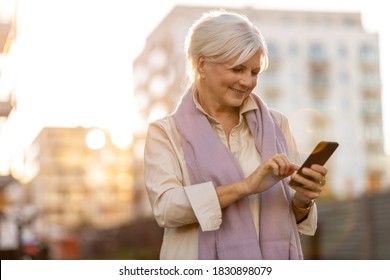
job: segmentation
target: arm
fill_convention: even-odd
[[[327,172],[326,167],[318,165],[312,165],[311,168],[304,168],[302,173],[309,176],[312,178],[307,179],[297,174],[295,174],[291,177],[295,180],[303,184],[303,186],[292,186],[295,192],[292,203],[293,209],[298,223],[302,221],[307,217],[309,212],[311,209],[315,199],[319,197],[323,188],[325,182],[324,178]]]
[[[150,125],[146,139],[145,152],[145,184],[155,217],[161,227],[176,227],[199,222],[203,230],[210,229],[218,229],[221,219],[221,209],[248,195],[264,191],[283,178],[291,175],[298,168],[290,163],[285,155],[276,155],[263,163],[249,176],[243,180],[229,185],[219,186],[215,188],[210,181],[199,185],[185,185],[186,169],[179,141],[175,140],[175,131],[168,131],[174,126],[161,123],[154,123]]]
[[[183,155],[180,146],[180,139],[174,126],[166,119],[150,124],[145,142],[144,169],[145,185],[155,218],[159,225],[163,227],[179,227],[198,222],[201,226],[203,230],[214,230],[218,228],[221,222],[221,211],[215,189],[211,182],[207,182],[197,185],[190,185],[188,181]]]
[[[289,161],[286,155],[282,154],[276,154],[271,158],[262,163],[253,173],[243,180],[233,184],[224,186],[218,186],[216,189],[221,208],[223,208],[246,196],[262,192],[270,188],[276,183],[284,178],[289,176],[295,172],[299,167]]]

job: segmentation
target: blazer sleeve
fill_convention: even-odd
[[[162,227],[177,227],[184,226],[189,224],[198,223],[204,231],[218,229],[222,221],[222,213],[214,185],[210,182],[205,182],[201,184],[191,185],[189,182],[183,154],[180,143],[180,138],[172,120],[165,118],[149,125],[145,143],[144,160],[144,180],[150,203],[157,223]]]

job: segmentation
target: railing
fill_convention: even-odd
[[[304,250],[306,259],[347,259],[356,260],[361,259],[365,260],[372,259],[390,259],[390,192],[369,195],[356,199],[344,201],[338,201],[330,200],[318,202],[319,220],[317,234],[313,237],[302,236],[302,243]]]

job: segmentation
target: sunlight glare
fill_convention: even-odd
[[[122,149],[125,149],[130,147],[133,142],[133,134],[129,131],[125,129],[116,129],[111,132],[111,139],[113,143],[113,144]]]
[[[106,137],[104,132],[100,129],[92,129],[86,136],[86,141],[87,147],[93,150],[97,150],[102,148],[105,146],[106,142]]]

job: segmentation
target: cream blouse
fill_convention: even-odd
[[[144,159],[145,177],[145,185],[156,221],[160,226],[165,228],[160,255],[160,259],[198,259],[198,237],[199,225],[203,231],[217,230],[222,222],[222,213],[214,185],[211,181],[200,184],[191,185],[180,141],[181,138],[171,115],[150,124],[146,138]],[[249,96],[240,108],[240,120],[238,125],[233,128],[228,139],[226,136],[220,123],[206,113],[200,106],[198,101],[194,98],[197,108],[206,115],[212,127],[222,141],[237,158],[245,176],[249,176],[261,163],[261,155],[256,149],[253,137],[250,132],[243,115],[245,112],[258,108],[254,100]],[[289,151],[288,158],[299,165],[302,163],[294,140],[291,134],[287,118],[278,111],[270,110],[285,135]],[[298,229],[301,234],[314,235],[317,227],[317,209],[315,204],[311,209],[307,218],[298,225]],[[251,213],[256,230],[259,235],[260,194],[249,196]]]

